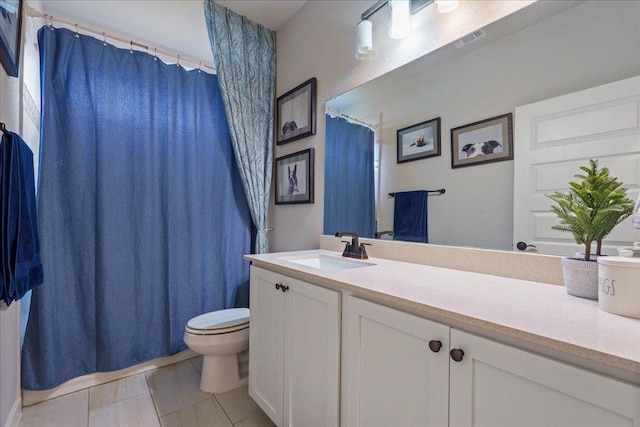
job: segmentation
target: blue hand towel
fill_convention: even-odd
[[[30,149],[18,134],[6,131],[2,136],[2,141],[0,145],[0,186],[2,195],[0,234],[0,279],[2,286],[0,298],[8,305],[13,301],[22,298],[27,291],[43,283],[43,269],[40,261],[33,162],[33,155]]]
[[[395,193],[394,210],[394,240],[428,243],[428,210],[427,206],[428,196],[428,191],[420,191],[401,192]]]

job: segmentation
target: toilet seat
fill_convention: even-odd
[[[196,335],[213,335],[224,334],[239,331],[249,327],[249,317],[250,311],[246,308],[235,308],[231,309],[221,310],[203,314],[192,318],[187,324],[185,328],[185,332]]]

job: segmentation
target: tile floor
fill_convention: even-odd
[[[201,392],[198,387],[202,362],[201,356],[192,359],[66,395],[24,408],[20,426],[60,427],[107,427],[133,426],[148,427],[158,426],[169,427],[198,427],[202,426],[221,427],[263,427],[275,426],[248,395],[247,386],[219,394],[210,394]]]

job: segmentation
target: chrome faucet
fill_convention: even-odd
[[[336,232],[335,237],[351,236],[351,242],[343,241],[346,245],[342,255],[344,257],[348,257],[360,259],[368,259],[368,255],[366,254],[365,245],[369,245],[364,243],[359,243],[358,236],[357,232]]]

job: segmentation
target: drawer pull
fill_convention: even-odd
[[[280,290],[283,292],[285,292],[289,290],[289,286],[283,285],[281,285]]]
[[[429,341],[429,347],[431,351],[435,353],[439,352],[442,347],[442,345],[441,341],[436,340],[433,340]]]
[[[452,359],[456,362],[461,362],[463,358],[464,354],[464,351],[460,349],[453,349],[450,351],[450,355]]]
[[[275,284],[275,289],[278,290],[280,290],[282,285],[278,283]]]

